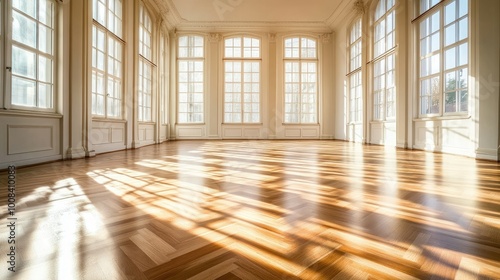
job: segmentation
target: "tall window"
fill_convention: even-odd
[[[395,108],[395,100],[396,96],[395,89],[395,56],[394,52],[395,44],[395,0],[380,0],[375,10],[374,41],[374,48],[373,105],[374,120],[385,120],[395,118],[396,109]]]
[[[122,62],[123,56],[122,23],[122,0],[93,0],[93,15],[92,40],[92,115],[100,117],[118,118],[122,116],[122,93],[123,75]]]
[[[363,107],[362,96],[362,82],[361,65],[362,61],[361,57],[362,53],[362,44],[361,39],[362,31],[361,18],[354,23],[351,29],[349,39],[349,73],[348,77],[349,83],[349,90],[350,112],[350,122],[353,123],[361,122],[362,120]]]
[[[260,41],[259,39],[244,37],[230,38],[225,40],[225,61],[224,65],[225,69],[224,104],[224,122],[229,123],[260,123],[260,70],[261,62]]]
[[[138,120],[145,122],[152,121],[152,83],[153,85],[152,74],[154,65],[152,61],[152,22],[148,12],[141,1],[139,13],[139,68],[138,91]]]
[[[3,11],[4,13],[3,6],[3,0],[0,0],[0,59],[0,69],[5,69],[4,60],[5,62],[4,55],[4,39],[3,22],[4,24],[3,17]],[[3,94],[4,93],[0,94],[0,108],[5,108],[4,103],[3,104],[4,98]],[[3,91],[4,88],[3,83],[3,76],[5,75],[0,75],[0,91],[4,92]]]
[[[178,42],[178,123],[203,123],[204,119],[204,38],[200,36],[180,36]]]
[[[468,65],[469,61],[468,54],[469,49],[468,42],[468,0],[453,0],[441,2],[434,0],[420,0],[420,11],[422,18],[419,24],[420,52],[419,90],[420,108],[420,115],[426,115],[437,116],[445,114],[459,114],[468,112]]]
[[[317,44],[316,40],[302,37],[286,38],[284,48],[285,53],[284,58],[285,81],[284,104],[284,123],[318,123],[317,110],[317,56]]]
[[[54,70],[55,50],[54,44],[55,24],[55,3],[51,0],[28,1],[16,0],[12,0],[12,20],[11,24],[12,32],[12,41],[11,50],[12,54],[11,73],[11,101],[12,105],[39,109],[54,109],[54,84],[55,74]]]

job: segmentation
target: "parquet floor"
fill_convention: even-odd
[[[0,279],[380,279],[500,279],[500,164],[456,156],[329,141],[179,141],[132,150],[100,155],[95,158],[52,163],[17,169],[16,244],[16,273],[7,270],[7,209],[6,172],[0,172],[1,219],[0,236]]]

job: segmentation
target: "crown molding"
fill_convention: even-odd
[[[271,33],[291,31],[311,31],[324,33],[328,33],[333,30],[323,22],[187,22],[187,21],[175,27],[178,31],[194,31],[215,32],[244,31],[242,32],[255,31],[269,32]]]
[[[330,17],[326,20],[326,24],[333,30],[340,24],[344,22],[345,22],[346,16],[352,12],[354,11],[353,0],[343,0],[334,11]]]
[[[254,21],[250,22],[242,21],[234,21],[230,22],[224,21],[188,21],[181,16],[172,0],[151,0],[159,7],[159,11],[169,31],[171,32],[175,30],[184,31],[200,31],[205,32],[228,31],[254,31],[277,32],[283,32],[291,30],[302,31],[311,31],[327,33],[332,31],[331,25],[330,21],[338,9],[338,7],[336,8],[334,13],[325,21],[296,21],[278,22]],[[343,0],[339,6],[346,2],[352,3],[352,0]]]
[[[157,6],[160,16],[163,20],[164,23],[166,27],[169,31],[173,31],[176,27],[184,21],[185,21],[180,15],[175,6],[172,2],[171,0],[150,0]]]

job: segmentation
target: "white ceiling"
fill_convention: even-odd
[[[256,28],[279,29],[300,27],[304,29],[331,30],[334,23],[338,19],[338,15],[348,8],[352,9],[352,5],[355,0],[154,0],[163,11],[168,11],[167,20],[171,28],[180,29],[220,29],[229,28],[236,29],[244,27],[249,28]]]

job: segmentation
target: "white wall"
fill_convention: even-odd
[[[474,1],[475,5],[473,7],[477,16],[476,25],[474,29],[476,33],[474,42],[477,46],[473,54],[476,58],[476,73],[473,78],[477,93],[475,97],[476,102],[475,113],[472,119],[476,129],[476,136],[475,151],[478,158],[500,160],[500,62],[500,1],[494,0],[482,0],[480,1]]]

